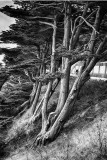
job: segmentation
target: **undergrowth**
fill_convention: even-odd
[[[85,121],[88,120],[87,122],[94,120],[95,116],[94,111],[95,113],[95,108],[99,107],[97,105],[97,104],[102,101],[106,99],[107,99],[107,82],[101,81],[91,80],[87,82],[80,92],[75,105],[73,109],[75,111],[72,113],[76,115],[78,113],[83,112],[88,108],[92,106],[95,106],[94,110],[93,107],[91,109],[85,117],[86,118]],[[41,126],[41,120],[38,122],[37,122],[34,124],[33,125],[32,131],[27,134],[23,131],[20,133],[17,132],[17,136],[10,142],[7,144],[6,149],[10,153],[16,150],[21,147],[26,145],[29,146],[31,145],[33,140],[40,130]],[[59,93],[59,85],[58,87],[53,95],[53,96],[50,100],[49,105],[49,109],[50,111],[52,107],[54,111],[55,107],[56,107]],[[65,158],[67,160],[69,159],[69,155],[70,149],[69,151],[70,146],[69,139],[68,141],[68,146],[66,149],[67,154]],[[73,127],[68,126],[68,130],[67,127],[65,127],[66,129],[62,131],[65,132],[66,132],[67,129],[67,133],[71,130],[72,130]],[[9,108],[8,106],[8,113],[11,112],[11,107]],[[7,132],[10,127],[10,124],[8,128],[8,126],[6,126],[7,130]],[[81,119],[81,123],[85,120]],[[44,90],[41,92],[44,93],[45,87]],[[7,95],[7,91],[6,89],[6,93]],[[13,94],[13,98],[14,98],[14,94]],[[13,90],[12,89],[12,94],[13,92]],[[17,107],[16,110],[18,110]],[[89,118],[91,117],[92,119]],[[17,141],[17,146],[16,144]],[[15,116],[14,114],[13,116]],[[69,121],[71,121],[70,119]],[[83,125],[79,125],[81,126]],[[9,91],[10,93],[10,90]],[[21,95],[21,92],[20,93]],[[30,95],[30,92],[29,93]],[[11,96],[11,93],[10,94]],[[23,96],[22,97],[23,99]],[[76,124],[77,126],[77,123]]]

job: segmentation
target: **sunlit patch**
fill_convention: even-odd
[[[0,12],[0,34],[2,34],[2,31],[6,31],[10,29],[9,26],[14,23],[16,22],[15,18],[12,18],[8,16],[3,13]]]
[[[15,44],[11,43],[0,43],[0,48],[16,48],[17,46],[17,44],[13,43]]]
[[[5,56],[6,55],[2,54],[0,56],[0,65],[1,63],[2,67],[5,67],[5,62],[3,61]]]

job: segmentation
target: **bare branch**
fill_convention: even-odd
[[[38,4],[45,7],[46,6],[52,6],[50,5],[54,6],[52,5],[57,5],[57,4],[53,2],[54,3],[47,4],[49,3],[45,4]]]
[[[44,74],[38,77],[33,78],[33,82],[39,81],[40,82],[46,82],[51,81],[57,78],[59,78],[67,75],[63,74],[65,73],[60,72],[56,72],[54,73],[50,73]],[[69,63],[72,65],[79,61],[80,61],[84,60],[88,58],[92,58],[95,57],[96,58],[97,57],[98,59],[99,55],[95,55],[91,54],[90,56],[90,54],[86,52],[87,53],[83,53],[76,55],[70,55],[66,57],[71,59],[70,60]],[[100,57],[101,59],[101,56]]]
[[[50,81],[60,77],[63,75],[64,75],[64,74],[60,72],[55,72],[57,73],[52,73],[44,74],[38,77],[35,77],[35,81],[44,82]]]
[[[95,10],[87,17],[84,19],[86,20],[92,16],[93,15],[94,15],[97,10],[98,9]],[[84,21],[80,23],[76,28],[77,28],[84,23]],[[78,18],[78,17],[77,16],[77,18]]]
[[[48,19],[52,20],[55,18],[50,17],[43,17],[37,16],[35,17],[25,17],[30,20],[41,19],[47,19],[50,20]]]
[[[53,3],[49,4],[38,4],[40,5],[36,7],[32,10],[43,8],[45,7],[52,8],[58,8],[56,3]],[[58,3],[59,6],[61,3]]]
[[[76,23],[79,18],[82,18],[85,23],[95,31],[95,33],[98,33],[99,34],[98,30],[97,32],[96,30],[84,17],[80,16],[78,16],[75,22]]]
[[[73,38],[74,38],[73,43],[73,48],[74,48],[77,42],[81,31],[82,25],[79,26],[77,30],[76,29],[76,19],[74,25],[73,29],[73,33],[71,37],[71,43]],[[89,3],[86,3],[82,16],[83,17],[85,17],[89,6]],[[81,18],[79,23],[80,25],[83,21]],[[76,33],[75,34],[75,32],[76,32]],[[75,36],[74,37],[74,35],[75,35]]]
[[[42,29],[38,32],[42,32],[47,31],[47,30],[53,28],[51,27],[47,27],[49,28]]]
[[[39,22],[39,23],[48,25],[54,28],[57,28],[54,24],[46,22],[40,21]]]
[[[29,78],[30,81],[33,82],[34,82],[33,74],[31,73],[26,69],[24,69],[25,73]]]
[[[101,52],[101,56],[104,57],[106,54],[107,56],[107,50],[105,50],[102,54]]]
[[[107,41],[107,35],[106,35],[103,41],[104,42],[101,42],[96,52],[96,55],[100,55],[101,54],[102,56],[101,52],[104,46]],[[104,53],[104,52],[103,51],[103,53]]]

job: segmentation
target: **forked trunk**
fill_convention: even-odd
[[[64,105],[64,106],[59,115],[52,126],[49,129],[42,137],[37,137],[37,141],[36,139],[37,144],[43,143],[41,144],[43,144],[48,141],[52,140],[56,137],[63,126],[68,119],[69,115],[70,115],[75,103],[77,99],[78,94],[80,90],[84,84],[90,77],[90,75],[89,77],[91,71],[99,60],[99,58],[98,58],[101,53],[102,50],[104,46],[107,41],[107,37],[105,36],[104,40],[100,44],[95,54],[96,55],[98,56],[98,57],[93,57],[88,65],[84,71],[82,72],[81,73],[74,83],[73,87],[72,88]],[[105,53],[106,55],[106,52]]]
[[[69,93],[69,82],[71,66],[70,60],[67,58],[62,58],[62,72],[63,72],[65,76],[61,79],[61,82],[60,93],[57,107],[55,112],[51,113],[50,112],[49,119],[50,123],[53,124],[55,120],[60,113],[63,108]],[[70,51],[74,49],[79,37],[80,32],[82,27],[82,25],[79,26],[76,32],[76,34],[75,36],[73,32],[70,39],[70,36],[72,28],[72,25],[70,16],[72,11],[71,8],[70,4],[68,3],[66,7],[66,11],[64,21],[64,33],[63,46],[64,46]],[[85,6],[85,8],[82,16],[84,17],[86,15],[88,7],[88,2]],[[82,20],[80,20],[79,24],[83,23],[82,22]],[[74,29],[75,31],[75,28]]]
[[[40,95],[42,86],[42,82],[37,82],[33,84],[33,88],[30,98],[30,106],[31,104],[29,111],[30,114],[31,112],[32,117],[35,111],[36,110]],[[39,74],[41,75],[43,71],[43,67],[41,64]]]
[[[37,106],[37,105],[39,98],[41,90],[42,84],[43,83],[39,82],[35,96],[31,106],[31,110],[32,114],[33,114]]]
[[[4,84],[8,79],[9,75],[3,74],[1,72],[0,79],[0,91],[1,89]]]
[[[56,111],[59,111],[56,113],[57,115],[54,119],[53,124],[52,122],[48,129],[47,132],[42,135],[38,136],[36,140],[37,144],[43,144],[48,141],[53,140],[57,135],[63,126],[64,124],[68,119],[69,115],[70,115],[75,103],[77,99],[78,94],[80,90],[84,84],[90,77],[90,75],[89,77],[91,71],[95,65],[99,60],[99,58],[98,57],[95,57],[91,58],[91,61],[89,61],[89,64],[83,66],[79,75],[75,81],[73,86],[68,96],[66,95],[65,88],[67,87],[67,83],[64,82],[62,78],[62,80],[60,93],[59,102]],[[74,45],[69,47],[71,48],[69,49],[74,49],[76,44],[78,40],[81,29],[81,24],[79,26],[79,27],[75,33],[75,35],[71,36],[71,38],[70,45]],[[67,75],[69,73],[70,75],[70,72],[68,72],[70,69],[70,65],[67,65],[70,63],[66,63],[68,60],[64,61],[63,62],[63,66],[62,66],[66,74],[67,72]],[[106,36],[103,42],[102,41],[95,54],[99,56],[102,49],[105,43],[106,43]],[[88,3],[85,7],[83,15],[83,17],[85,16],[88,8]],[[55,112],[49,115],[51,118],[52,116],[54,117]],[[64,103],[62,99],[64,95],[64,98],[67,97]],[[82,21],[80,19],[80,24]],[[62,103],[64,105],[59,105]],[[98,13],[97,11],[97,15],[98,17]],[[93,49],[93,46],[89,46],[92,47]],[[66,75],[65,73],[65,75],[66,78]],[[64,65],[65,63],[65,67]],[[66,31],[65,32],[66,34]]]
[[[42,135],[44,136],[40,138],[37,137],[37,141],[36,139],[37,145],[41,143],[44,144],[48,141],[48,142],[51,141],[56,138],[56,137],[62,128],[65,123],[68,119],[69,115],[70,115],[74,105],[77,99],[78,94],[80,90],[84,84],[89,78],[89,74],[90,72],[93,68],[97,62],[98,61],[94,58],[93,58],[90,63],[86,70],[78,77],[74,83],[73,87],[72,88],[64,105],[64,106],[59,115],[52,126],[49,129],[46,133],[47,134]],[[41,140],[42,138],[42,142]]]
[[[32,93],[31,91],[30,98],[30,104],[31,106],[33,102],[37,91],[38,86],[38,82],[36,83],[34,83],[33,86]]]
[[[48,85],[47,90],[44,97],[42,108],[42,127],[41,132],[38,136],[45,133],[47,131],[48,123],[47,108],[48,103],[50,94],[51,93],[53,81],[50,81]],[[51,73],[54,73],[55,71],[55,53],[56,39],[56,15],[54,18],[53,32],[52,43],[52,48],[51,63]]]
[[[32,118],[32,121],[34,121],[38,120],[38,117],[39,119],[42,114],[42,106],[44,99],[44,97],[43,97],[37,106]],[[60,81],[60,78],[59,78],[55,80],[52,87],[49,97],[49,99],[50,99],[58,85]],[[48,101],[49,101],[49,100],[48,99]]]
[[[61,80],[61,85],[59,98],[58,103],[56,110],[54,114],[51,113],[49,119],[50,117],[51,124],[53,120],[51,118],[53,115],[54,119],[57,117],[60,112],[62,108],[63,107],[68,95],[69,91],[69,86],[70,70],[70,63],[68,58],[62,58],[62,71],[65,75]],[[64,19],[64,33],[63,46],[67,49],[69,49],[69,43],[71,31],[71,21],[70,17],[71,11],[71,7],[69,3],[66,3],[66,11]]]

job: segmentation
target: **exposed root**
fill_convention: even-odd
[[[47,142],[48,144],[50,137],[50,132],[48,131],[49,132],[42,133],[42,132],[39,134],[38,135],[36,138],[34,142],[36,146],[45,145],[46,145]]]
[[[51,112],[49,115],[48,119],[49,125],[50,126],[51,124],[51,127],[54,123],[57,117],[57,116],[56,112]]]
[[[53,141],[58,135],[61,130],[62,126],[60,127],[59,125],[59,129],[58,127],[57,131],[53,132],[51,129],[48,131],[44,133],[40,134],[36,137],[35,142],[34,142],[36,146],[40,145],[38,146],[43,145],[49,144],[48,143]]]
[[[42,127],[41,131],[40,132],[36,137],[32,144],[32,146],[35,145],[36,146],[41,145],[45,145],[45,141],[44,140],[46,139],[43,138],[46,133],[48,132],[49,126],[49,122],[47,121]]]
[[[44,133],[40,132],[42,133],[38,134],[35,140],[35,144],[36,146],[40,145],[44,145],[44,140],[42,143],[42,137],[47,133]]]
[[[57,137],[61,130],[63,126],[63,124],[60,125],[55,127],[57,128],[54,129],[53,126],[47,131],[42,132],[44,131],[42,131],[38,134],[34,142],[32,143],[36,145],[34,146],[38,146],[45,145],[51,142]]]

